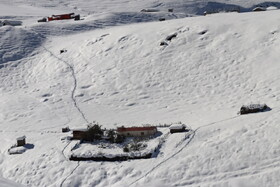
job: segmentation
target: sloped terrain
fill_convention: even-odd
[[[0,131],[2,143],[0,150],[0,175],[27,186],[279,186],[280,163],[279,114],[280,110],[279,63],[279,50],[280,18],[278,10],[253,13],[226,13],[158,22],[143,23],[120,26],[106,16],[101,16],[104,21],[96,27],[91,20],[84,20],[80,22],[66,21],[41,24],[30,23],[35,17],[26,19],[27,27],[0,27],[1,48],[0,91]],[[61,133],[61,126],[80,127],[92,121],[97,121],[106,128],[114,128],[121,125],[161,124],[182,121],[193,129],[194,133],[188,137],[183,134],[170,134],[167,138],[156,158],[121,162],[70,162],[68,157],[76,142],[62,140],[66,135]],[[273,110],[266,112],[241,116],[237,114],[241,105],[251,103],[266,103]],[[16,137],[26,135],[31,148],[21,155],[8,155],[7,150],[14,143]],[[136,9],[144,7],[153,8],[163,6],[157,2],[146,4],[141,1]],[[79,5],[88,8],[82,2],[69,1],[69,7]],[[53,8],[46,1],[44,5],[38,3],[32,6]],[[256,2],[240,6],[249,7],[261,2]],[[174,33],[176,37],[168,39]],[[165,45],[159,46],[164,41]]]

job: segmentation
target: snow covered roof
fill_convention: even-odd
[[[22,136],[20,137],[19,137],[15,140],[22,140],[26,139],[26,136]]]
[[[168,128],[171,129],[181,129],[186,128],[186,125],[182,124],[173,124]]]
[[[75,131],[87,131],[88,130],[88,126],[91,124],[86,123],[84,124],[83,124],[79,126],[75,126],[70,128],[70,130]]]
[[[241,106],[249,109],[255,109],[259,108],[260,109],[265,107],[267,105],[265,104],[250,104],[249,105],[245,105]]]
[[[85,128],[73,128],[70,130],[75,131],[87,131],[89,129]]]

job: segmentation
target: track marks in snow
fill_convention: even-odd
[[[186,140],[187,140],[185,144],[185,145],[178,150],[173,154],[166,159],[165,159],[151,169],[142,176],[130,184],[131,185],[135,184],[136,183],[150,174],[156,169],[160,167],[162,165],[168,161],[173,158],[184,150],[192,141],[195,137],[197,132],[198,131],[203,128],[217,124],[223,122],[228,121],[239,117],[241,116],[236,116],[229,118],[214,122],[207,124],[208,125],[201,126],[196,129],[192,131],[190,132],[192,133],[187,132],[184,138],[180,143],[175,146],[178,147],[185,142],[183,141]]]
[[[73,80],[73,88],[71,92],[71,98],[73,102],[75,107],[80,114],[83,120],[87,123],[89,123],[89,122],[85,116],[85,115],[82,111],[78,105],[77,100],[76,102],[75,94],[77,87],[77,79],[75,73],[74,67],[70,64],[57,56],[52,52],[46,48],[44,47],[45,50],[49,53],[51,53],[49,54],[65,64],[70,70]]]
[[[65,64],[70,69],[73,80],[74,83],[73,88],[71,92],[71,98],[73,102],[75,107],[78,111],[83,119],[86,123],[90,123],[89,122],[85,116],[85,115],[82,111],[78,105],[75,97],[75,93],[77,88],[77,79],[75,73],[74,67],[67,62],[62,59],[58,57],[53,53],[51,51],[44,47],[44,49],[54,57]],[[72,175],[79,166],[80,164],[80,160],[79,162],[78,160],[77,165],[65,179],[61,182],[60,187],[63,187],[64,182]],[[64,151],[66,148],[70,143],[66,145],[62,151],[62,153],[66,159],[66,157],[64,154]]]
[[[64,182],[71,176],[80,165],[80,161],[78,161],[76,166],[66,178],[63,178],[65,179],[61,182],[60,187],[63,187]]]
[[[132,185],[136,183],[150,174],[155,170],[168,161],[173,158],[178,154],[186,147],[189,145],[189,144],[193,139],[195,135],[196,131],[193,131],[192,135],[190,135],[190,137],[186,143],[186,144],[173,154],[166,159],[162,161],[147,172],[141,177],[136,180],[129,185]]]
[[[244,177],[259,175],[263,173],[270,172],[270,170],[279,169],[280,167],[280,163],[279,159],[271,161],[267,164],[258,164],[254,166],[253,167],[255,168],[250,167],[244,168],[242,168],[238,170],[226,172],[222,172],[213,174],[207,175],[202,178],[200,177],[202,176],[193,177],[192,179],[183,181],[184,182],[176,183],[173,185],[175,186],[190,186],[194,184],[198,185],[204,183],[208,183],[206,184],[212,183],[216,183],[225,181],[233,178]]]

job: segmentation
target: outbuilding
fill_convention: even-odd
[[[157,131],[157,127],[153,126],[149,126],[145,127],[119,127],[117,128],[117,132],[120,136],[121,135],[129,137],[131,136],[134,137],[141,137],[154,135]]]
[[[65,127],[63,128],[62,129],[62,133],[65,133],[70,131],[70,128],[69,127]]]
[[[267,111],[272,110],[265,104],[251,104],[247,105],[243,105],[240,110],[240,113],[241,115],[250,113],[254,113]]]
[[[74,129],[72,130],[73,134],[73,135],[72,139],[79,140],[83,140],[85,138],[86,134],[86,132],[89,130],[86,128],[80,128],[78,129]]]
[[[173,124],[169,127],[171,135],[172,133],[183,132],[188,131],[186,129],[186,125],[182,124]]]
[[[26,136],[23,136],[19,137],[15,140],[17,140],[17,146],[19,147],[20,146],[24,146],[26,143]]]

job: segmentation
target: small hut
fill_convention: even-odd
[[[70,128],[69,127],[65,127],[63,128],[62,129],[62,133],[65,133],[70,131]]]
[[[26,136],[20,136],[22,137],[18,137],[17,140],[17,146],[19,147],[20,146],[24,146],[26,143]]]
[[[73,134],[73,138],[71,139],[81,140],[85,139],[86,135],[86,132],[89,130],[86,128],[82,128],[78,129],[74,129],[72,130]]]
[[[240,110],[240,113],[241,115],[246,114],[253,113],[262,112],[266,111],[271,110],[266,104],[251,104],[249,105],[243,105]]]
[[[168,9],[168,12],[173,12],[173,8],[169,8],[171,9]]]
[[[154,135],[157,131],[157,128],[154,126],[150,126],[146,127],[119,127],[117,128],[117,132],[120,136],[121,135],[129,137],[142,137]]]
[[[182,124],[173,124],[169,127],[171,135],[173,133],[183,132],[188,131],[186,129],[186,125]]]

